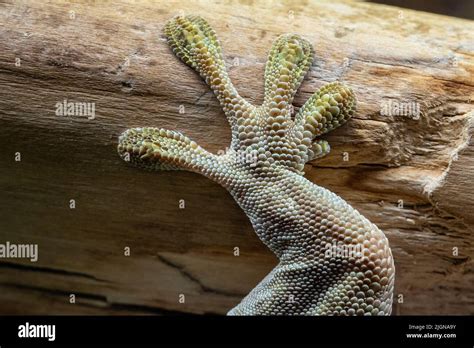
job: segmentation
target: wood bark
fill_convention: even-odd
[[[296,32],[313,43],[317,57],[295,99],[296,110],[322,84],[339,79],[353,88],[359,100],[357,115],[344,126],[326,136],[333,150],[329,156],[306,165],[307,178],[343,197],[387,234],[397,266],[394,314],[474,314],[474,201],[474,145],[470,139],[473,127],[474,22],[373,4],[341,1],[293,1],[269,3],[261,1],[192,2],[183,0],[150,2],[1,2],[0,16],[0,243],[38,243],[40,260],[0,259],[0,314],[68,314],[227,313],[276,265],[276,259],[256,236],[246,216],[223,188],[199,175],[183,172],[149,173],[125,166],[116,153],[117,136],[129,127],[154,126],[181,131],[209,151],[224,150],[230,142],[230,130],[217,101],[203,81],[172,54],[161,31],[165,22],[177,14],[195,14],[204,16],[218,33],[231,77],[240,94],[255,104],[263,101],[263,71],[269,49],[280,33]],[[95,103],[95,118],[56,115],[56,104],[65,101]],[[397,107],[413,107],[412,112],[397,111]],[[70,294],[76,295],[76,304],[70,304]]]

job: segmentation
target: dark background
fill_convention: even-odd
[[[371,2],[395,6],[422,11],[469,19],[474,19],[474,0],[374,0],[376,1],[368,0]]]

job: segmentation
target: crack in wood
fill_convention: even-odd
[[[156,256],[161,262],[170,267],[176,270],[181,274],[187,279],[198,285],[203,292],[211,293],[224,296],[229,296],[241,298],[242,294],[235,293],[216,289],[210,287],[205,285],[198,279],[187,271],[181,266],[169,260],[161,255],[157,254]]]
[[[160,308],[147,305],[130,303],[110,302],[106,296],[96,294],[80,292],[74,290],[68,291],[56,289],[52,289],[38,286],[12,283],[1,283],[1,286],[24,290],[37,291],[43,294],[49,294],[55,296],[65,296],[69,297],[72,293],[75,295],[77,303],[86,307],[101,308],[105,307],[111,309],[115,309],[119,310],[121,309],[134,312],[146,312],[157,315],[193,315],[192,313]],[[94,302],[98,302],[103,303],[104,306],[94,305]],[[91,302],[86,302],[88,300]]]
[[[0,267],[9,268],[20,270],[38,272],[45,272],[60,275],[79,277],[105,283],[110,283],[109,281],[95,277],[95,276],[85,273],[79,272],[53,268],[42,266],[36,266],[21,264],[5,261],[0,261]]]

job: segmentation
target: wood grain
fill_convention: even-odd
[[[307,178],[337,193],[384,230],[390,241],[397,268],[396,295],[403,295],[403,302],[395,305],[395,314],[474,314],[474,203],[474,146],[470,140],[473,122],[474,22],[373,4],[339,1],[293,1],[268,3],[262,1],[190,2],[181,0],[173,2],[63,2],[1,2],[0,12],[0,242],[39,244],[39,262],[14,259],[0,259],[0,314],[141,314],[226,313],[276,265],[276,259],[260,242],[243,212],[224,189],[198,175],[183,172],[149,173],[127,167],[116,154],[117,137],[125,129],[138,126],[155,126],[179,130],[213,153],[227,148],[231,133],[215,97],[194,72],[176,59],[167,45],[161,30],[165,22],[176,14],[199,14],[207,19],[219,35],[230,75],[242,96],[257,104],[263,100],[263,68],[272,42],[283,32],[298,32],[315,46],[316,59],[295,100],[296,109],[322,84],[339,79],[354,88],[360,105],[355,119],[326,137],[333,149],[328,157],[307,165]],[[95,103],[96,118],[57,116],[55,104],[64,100]],[[420,107],[420,118],[380,114],[387,102],[413,103]],[[76,304],[69,304],[69,294],[76,294]],[[68,207],[71,199],[76,200],[76,209]],[[131,248],[131,256],[124,256],[125,247]],[[21,162],[15,162],[15,153],[21,153]],[[185,294],[185,303],[179,303],[179,294]],[[185,209],[179,209],[180,199],[185,201]],[[234,247],[239,247],[240,256],[234,256]],[[459,254],[453,257],[453,248],[458,248]]]

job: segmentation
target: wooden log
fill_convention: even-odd
[[[183,172],[149,173],[127,167],[116,154],[117,136],[129,127],[154,126],[179,130],[213,153],[228,147],[231,132],[216,99],[199,77],[172,54],[161,31],[165,22],[178,13],[203,15],[218,32],[231,77],[242,96],[255,103],[263,102],[263,68],[272,42],[282,33],[295,32],[307,38],[315,47],[317,57],[297,96],[295,106],[300,107],[319,86],[339,79],[353,88],[359,100],[357,115],[348,124],[325,137],[333,147],[330,156],[307,165],[307,178],[340,195],[382,229],[389,238],[397,268],[395,314],[474,314],[474,227],[474,146],[470,140],[473,127],[474,22],[379,5],[341,1],[296,1],[281,3],[227,1],[218,3],[178,1],[172,2],[36,2],[3,2],[0,6],[0,166],[0,243],[37,243],[40,260],[0,259],[0,314],[65,314],[226,313],[276,265],[276,259],[257,238],[246,216],[223,188],[199,175]],[[56,115],[57,106],[64,101],[94,103],[96,117]],[[76,295],[76,304],[70,304],[70,294]]]

